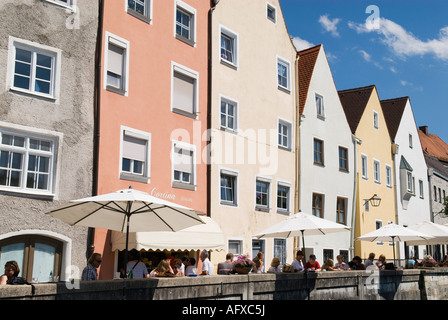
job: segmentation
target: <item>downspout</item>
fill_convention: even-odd
[[[398,152],[399,148],[399,144],[393,144],[392,150],[393,158],[393,163],[394,177],[393,187],[395,191],[394,193],[395,213],[396,224],[399,225],[398,203],[399,196],[398,195],[400,191],[398,190],[397,185],[397,168],[396,164],[397,164],[396,159]],[[397,247],[396,245],[398,259],[400,259],[400,245],[399,243]]]
[[[356,206],[357,200],[358,177],[358,167],[357,146],[358,144],[362,144],[362,141],[353,134],[352,135],[352,141],[354,145],[354,182],[353,186],[352,209],[351,226],[350,235],[350,252],[351,256],[350,258],[351,260],[354,256],[354,242],[356,218],[357,204]]]
[[[295,166],[296,168],[295,191],[295,209],[294,213],[298,213],[301,209],[301,204],[300,189],[302,185],[301,182],[301,128],[302,118],[306,118],[300,114],[299,97],[299,90],[298,67],[298,60],[301,58],[297,52],[296,57],[296,66],[295,70],[296,88],[295,87],[296,93],[295,97],[296,115],[297,120],[296,141],[295,147],[296,149],[296,162]],[[295,251],[300,250],[299,237],[294,237],[294,242],[293,246]],[[295,253],[293,253],[293,257],[295,257]]]
[[[95,76],[94,99],[94,137],[93,153],[94,157],[93,161],[92,184],[92,195],[95,196],[98,192],[98,179],[99,157],[100,120],[100,108],[101,86],[101,61],[103,28],[104,6],[104,0],[99,0],[98,30],[97,35],[97,43],[95,55]],[[88,258],[93,253],[95,248],[94,245],[95,229],[88,227],[87,252]]]

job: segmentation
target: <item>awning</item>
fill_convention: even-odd
[[[135,232],[129,234],[129,245],[128,249],[163,251],[164,250],[172,251],[209,250],[217,251],[224,250],[225,246],[224,236],[218,224],[209,217],[199,216],[206,224],[197,225],[175,232]],[[126,234],[116,231],[111,232],[112,251],[125,249]]]

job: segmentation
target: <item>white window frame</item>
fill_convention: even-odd
[[[255,206],[255,210],[260,211],[270,211],[271,205],[272,179],[267,177],[260,176],[256,176],[254,190],[255,188],[255,194],[254,200]],[[257,204],[257,182],[259,182],[267,184],[267,204],[265,205],[261,204]]]
[[[125,39],[106,31],[105,36],[106,40],[104,44],[104,72],[103,77],[104,81],[104,89],[126,96],[128,96],[129,86],[129,72],[130,42]],[[108,49],[109,43],[120,48],[124,50],[123,65],[124,66],[122,84],[123,88],[118,88],[114,86],[108,85],[107,81],[108,63]]]
[[[61,75],[61,68],[62,50],[30,41],[9,36],[8,53],[7,80],[7,91],[12,91],[19,92],[51,100],[59,104]],[[27,89],[16,87],[14,85],[15,62],[16,56],[16,48],[18,48],[32,52],[33,57],[38,53],[51,57],[52,61],[51,76],[51,85],[49,94],[38,92],[33,89]],[[36,67],[35,63],[32,58],[32,66],[30,82],[34,82],[35,69]],[[34,87],[34,83],[30,85]]]
[[[424,185],[423,180],[419,179],[419,195],[421,199],[424,199]]]
[[[410,194],[415,194],[415,180],[413,176],[411,171],[407,170],[406,171],[406,188],[407,192],[412,193]]]
[[[379,160],[377,159],[373,159],[373,174],[374,182],[380,184],[381,184],[381,164]]]
[[[386,179],[386,186],[390,188],[392,188],[393,179],[392,174],[392,166],[387,164],[385,165]]]
[[[197,31],[196,33],[197,27],[197,10],[191,6],[184,2],[180,0],[176,0],[174,8],[174,37],[196,48]],[[177,22],[177,10],[179,9],[185,13],[190,16],[190,38],[186,38],[182,36],[177,34],[176,30]]]
[[[278,180],[277,182],[276,199],[277,213],[289,213],[291,209],[291,183],[288,181]],[[287,205],[287,208],[279,208],[278,205],[278,195],[279,187],[283,187],[288,188],[288,192],[286,201]]]
[[[375,129],[379,129],[379,116],[378,112],[374,110],[373,113],[373,125]]]
[[[268,2],[266,2],[266,16],[267,20],[268,20],[276,24],[277,18],[277,10],[276,6],[275,6]],[[274,13],[274,18],[271,18],[268,14],[269,7],[271,9],[273,9]]]
[[[238,69],[239,61],[239,38],[238,33],[237,33],[226,27],[222,25],[219,26],[220,33],[218,52],[219,52],[220,62],[224,64],[225,65]],[[221,38],[223,34],[231,39],[233,44],[233,49],[232,53],[233,57],[232,61],[230,61],[222,57],[221,52]]]
[[[383,226],[383,221],[379,219],[375,219],[375,230],[377,230]],[[383,241],[376,241],[377,246],[378,245],[382,245],[384,244]],[[377,223],[381,224],[380,225],[379,228],[377,228]]]
[[[177,188],[192,190],[196,191],[197,187],[196,183],[197,179],[196,174],[197,170],[197,166],[196,157],[197,156],[196,149],[196,145],[183,142],[175,140],[172,140],[171,157],[171,175],[172,187]],[[175,180],[174,170],[175,168],[173,158],[174,160],[174,152],[176,148],[179,149],[186,150],[192,153],[191,157],[192,157],[192,169],[190,180],[188,183],[183,181]]]
[[[127,0],[124,1],[125,5],[125,12],[147,23],[152,25],[153,23],[153,1],[155,0],[146,0],[146,2],[144,8],[144,13],[143,15],[140,13],[131,8],[129,8]],[[139,0],[134,0],[137,1]]]
[[[22,170],[21,187],[0,186],[0,191],[15,193],[57,200],[57,196],[59,187],[59,181],[61,166],[61,156],[63,141],[63,134],[59,132],[25,126],[8,123],[0,121],[0,138],[3,133],[18,136],[25,137],[25,147],[21,148],[12,146],[5,146],[0,144],[2,150],[16,151],[25,155],[22,159]],[[48,190],[43,190],[31,188],[26,188],[26,179],[28,168],[28,155],[31,153],[37,155],[41,154],[46,156],[50,156],[48,186]],[[33,139],[50,141],[52,145],[52,151],[50,152],[30,150],[27,142],[30,138]]]
[[[57,0],[45,0],[45,1],[50,3],[64,8],[69,10],[76,11],[77,5],[77,0],[67,0],[67,3],[63,2],[65,1]]]
[[[293,147],[292,142],[293,133],[292,130],[292,123],[282,118],[278,118],[277,133],[277,139],[278,147],[284,150],[291,151]],[[287,130],[287,136],[286,134],[287,141],[287,145],[283,145],[282,143],[279,143],[278,139],[280,135],[279,128],[280,125],[285,126]],[[282,137],[284,136],[283,134]]]
[[[120,130],[120,145],[119,168],[119,178],[124,180],[128,180],[146,183],[150,183],[151,173],[151,133],[136,129],[121,125]],[[146,160],[144,164],[144,169],[143,174],[137,174],[125,171],[122,170],[123,148],[124,136],[146,141],[147,145],[146,156]]]
[[[172,112],[176,113],[196,119],[198,118],[199,110],[199,72],[196,71],[182,65],[173,61],[171,63],[171,100],[170,107]],[[185,76],[194,80],[194,98],[193,109],[194,107],[193,114],[174,107],[174,73],[179,73]]]
[[[230,250],[229,243],[231,241],[237,242],[239,243],[241,252],[235,253],[236,252],[232,252],[235,256],[236,256],[240,255],[244,253],[244,240],[243,238],[239,238],[231,237],[233,238],[228,238],[226,242],[227,244],[227,252],[231,252]]]
[[[324,120],[325,118],[325,112],[324,101],[324,97],[321,95],[317,93],[315,93],[316,112],[318,118]],[[318,99],[319,100],[321,101],[321,105],[319,107],[318,103]]]
[[[291,91],[291,62],[286,59],[277,55],[276,63],[276,67],[277,83],[278,89],[281,89],[287,91],[289,94]],[[287,68],[287,76],[286,83],[287,81],[286,87],[279,83],[278,76],[279,78],[278,67],[279,63]]]
[[[362,178],[368,180],[368,156],[364,154],[361,154],[361,168]]]
[[[234,133],[238,132],[238,111],[239,113],[238,101],[235,100],[231,98],[227,97],[223,95],[220,95],[220,105],[219,103],[220,109],[220,117],[222,114],[221,107],[221,105],[223,102],[234,106],[234,126],[235,127],[231,128],[227,125],[228,123],[227,119],[228,121],[227,106],[226,109],[226,115],[225,113],[226,119],[226,125],[221,124],[221,116],[219,121],[219,124],[220,128]]]
[[[412,150],[413,146],[413,138],[412,134],[409,133],[409,148],[411,148]]]
[[[238,207],[238,171],[233,170],[231,169],[223,168],[219,168],[219,173],[220,171],[219,178],[219,191],[220,197],[219,195],[220,201],[220,205],[231,206]],[[234,179],[233,201],[229,201],[221,199],[221,176],[223,175],[232,176],[235,180]]]

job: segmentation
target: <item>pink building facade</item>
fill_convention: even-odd
[[[202,213],[207,213],[207,181],[206,140],[203,136],[207,129],[208,89],[208,18],[210,2],[201,0],[103,0],[103,15],[101,45],[101,61],[98,72],[97,113],[97,195],[131,187],[194,209]],[[99,279],[111,279],[117,270],[117,254],[111,250],[110,230],[96,229],[94,235],[94,251],[102,253],[103,261],[99,274]]]

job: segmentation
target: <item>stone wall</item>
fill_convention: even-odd
[[[210,300],[343,300],[446,300],[448,296],[448,268],[436,268],[438,269],[371,272],[367,271],[333,272],[323,272],[311,274],[259,274],[201,277],[134,279],[126,281],[126,300],[182,300],[187,299]],[[92,281],[88,282],[36,284],[34,296],[31,291],[31,287],[26,285],[0,287],[0,300],[6,299],[39,300],[119,300],[123,299],[123,280],[111,280],[109,281]],[[69,287],[79,285],[78,289]]]

